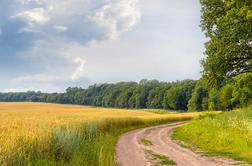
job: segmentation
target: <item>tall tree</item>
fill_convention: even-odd
[[[201,25],[206,35],[210,40],[206,44],[206,52],[205,50],[206,58],[202,62],[204,69],[203,75],[211,82],[211,85],[220,85],[221,82],[227,78],[235,76],[241,74],[241,73],[252,72],[252,34],[251,36],[252,28],[252,0],[200,0],[202,7],[202,16]]]

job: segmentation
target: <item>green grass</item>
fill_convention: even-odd
[[[218,115],[211,115],[207,117],[203,117],[189,123],[181,127],[174,130],[173,137],[175,139],[183,141],[187,146],[194,148],[198,148],[205,151],[211,155],[221,155],[233,158],[233,159],[246,161],[252,164],[252,108],[247,108],[249,109],[238,110],[222,113]]]
[[[152,142],[144,138],[143,137],[140,141],[143,145],[148,146],[154,145],[152,143]]]
[[[166,156],[152,152],[153,151],[148,150],[147,152],[151,155],[152,159],[152,161],[153,161],[155,162],[154,166],[165,166],[176,165],[176,162],[172,160],[171,160]]]

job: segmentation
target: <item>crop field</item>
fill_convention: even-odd
[[[195,148],[199,148],[209,153],[209,155],[221,155],[233,158],[239,160],[243,160],[251,164],[252,164],[252,108],[242,109],[224,113],[215,116],[211,116],[201,119],[193,121],[185,125],[180,128],[175,129],[173,136],[176,139],[183,141],[187,145]]]
[[[172,121],[187,120],[197,116],[199,113],[172,113],[164,114],[164,111],[160,114],[154,111],[130,110],[103,108],[88,107],[84,106],[54,104],[34,103],[25,102],[23,103],[0,103],[0,165],[61,165],[108,166],[116,165],[115,156],[115,147],[117,139],[122,133],[131,129],[157,124],[172,122]]]

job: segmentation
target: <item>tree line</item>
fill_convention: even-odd
[[[9,102],[14,101],[23,101],[44,102],[57,103],[72,104],[89,105],[107,107],[130,108],[147,108],[166,109],[183,110],[187,110],[187,104],[191,96],[193,90],[197,82],[193,80],[187,80],[168,83],[166,82],[160,82],[156,80],[150,80],[142,79],[139,83],[135,82],[121,82],[113,84],[96,84],[89,87],[85,89],[78,87],[70,87],[66,89],[65,93],[53,93],[51,94],[47,93],[35,92],[31,91],[24,93],[0,93],[0,101],[5,101]]]
[[[252,73],[240,75],[230,80],[220,88],[209,88],[207,81],[202,79],[198,80],[186,80],[174,82],[160,82],[156,80],[148,80],[144,79],[139,82],[122,82],[111,84],[96,84],[85,89],[78,87],[70,87],[66,89],[65,93],[44,93],[31,91],[24,93],[0,93],[0,101],[10,102],[15,101],[23,101],[42,102],[57,103],[70,104],[89,105],[103,107],[134,108],[166,109],[172,110],[191,111],[214,110],[230,110],[234,108],[244,107],[248,105],[252,102]]]

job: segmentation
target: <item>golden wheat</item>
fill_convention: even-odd
[[[41,154],[52,151],[52,139],[57,135],[57,139],[74,139],[74,131],[78,136],[79,130],[78,125],[84,125],[97,124],[104,129],[95,132],[99,134],[105,132],[106,128],[106,125],[110,125],[108,121],[114,120],[115,128],[119,128],[119,123],[121,123],[121,128],[131,127],[130,121],[137,124],[136,121],[140,121],[147,124],[156,121],[168,120],[172,121],[176,120],[180,120],[191,118],[197,115],[197,113],[171,114],[158,114],[146,111],[138,110],[129,110],[105,108],[99,108],[83,106],[37,103],[32,103],[27,102],[23,103],[0,103],[0,165],[8,165],[8,162],[15,163],[11,160],[15,159],[20,164],[20,161],[29,161],[31,157],[30,151],[31,149]],[[68,136],[61,136],[63,138],[58,138],[58,135],[62,135],[62,128],[66,129]],[[66,144],[72,141],[66,140],[60,146],[60,148],[67,146]],[[127,125],[123,125],[123,122],[127,123]],[[21,163],[23,165],[28,163]],[[22,158],[19,161],[18,158]]]

